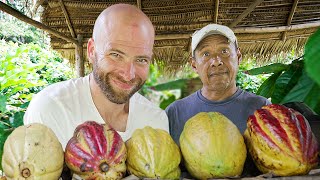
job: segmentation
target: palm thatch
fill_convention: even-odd
[[[102,0],[38,0],[34,8],[41,12],[41,19],[42,23],[74,39],[78,37],[83,37],[83,42],[82,47],[86,49],[86,42],[91,37],[94,23],[100,12],[110,5],[117,3],[124,3],[136,5],[139,8],[150,18],[154,25],[156,30],[156,39],[154,51],[154,59],[159,63],[163,65],[167,71],[176,71],[188,61],[190,53],[190,46],[191,36],[194,31],[210,23],[216,23],[226,25],[232,28],[235,32],[238,39],[241,51],[245,57],[255,57],[261,61],[267,61],[271,56],[276,55],[282,52],[288,52],[293,49],[299,51],[303,49],[307,39],[320,25],[320,0],[249,0],[245,1],[241,0],[112,0],[108,1]],[[65,57],[75,63],[75,47],[74,43],[64,40],[51,34],[51,44],[54,49],[59,51]]]

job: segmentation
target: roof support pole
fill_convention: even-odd
[[[137,6],[141,11],[142,7],[141,0],[137,0]]]
[[[219,4],[219,0],[216,0],[215,3],[214,17],[214,23],[217,24],[218,16]]]
[[[287,26],[290,26],[295,12],[298,2],[298,0],[294,0],[294,2],[291,9],[290,13],[287,20]],[[282,41],[285,41],[286,39],[286,32],[285,30],[282,34],[282,38],[281,36]]]
[[[235,27],[237,24],[249,14],[253,11],[255,10],[256,6],[257,6],[262,2],[264,1],[262,0],[255,0],[248,8],[233,21],[229,26],[231,28]]]
[[[76,38],[76,34],[72,25],[69,15],[65,6],[63,0],[59,0],[59,3],[61,7],[61,9],[65,17],[66,21],[67,24],[72,37],[75,38]]]
[[[80,77],[84,77],[85,73],[84,63],[83,46],[83,37],[82,35],[78,35],[77,40],[78,40],[78,44],[76,45],[75,52],[76,66],[77,76]]]

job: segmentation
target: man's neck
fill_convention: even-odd
[[[95,81],[94,81],[92,73],[89,78],[91,95],[94,103],[100,115],[105,122],[113,127],[115,130],[120,131],[125,131],[129,112],[129,100],[127,103],[123,104],[117,104],[110,101],[103,93],[98,85]]]
[[[202,87],[201,92],[202,95],[207,99],[213,101],[222,101],[234,95],[238,88],[235,86],[234,86],[227,89],[215,90],[211,90],[204,87]]]

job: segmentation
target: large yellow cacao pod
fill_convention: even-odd
[[[318,144],[315,137],[312,132],[308,122],[299,112],[281,105],[274,104],[270,105],[264,106],[262,108],[255,111],[253,115],[248,118],[247,125],[247,129],[245,132],[245,139],[250,153],[259,170],[264,173],[271,173],[280,176],[286,176],[307,174],[311,169],[317,165],[318,148]]]
[[[142,129],[136,129],[132,136],[126,143],[127,151],[128,155],[127,160],[127,167],[129,172],[141,178],[172,179],[180,179],[180,170],[179,166],[181,158],[180,151],[178,147],[173,140],[170,135],[166,131],[159,129],[154,129],[148,126]]]
[[[187,170],[194,177],[198,179],[204,179],[226,177],[233,177],[241,175],[246,158],[246,148],[243,137],[237,127],[226,117],[220,113],[216,112],[201,112],[189,119],[186,123],[180,137],[180,146]]]
[[[9,180],[29,179],[36,180],[57,180],[60,176],[63,168],[64,158],[64,154],[62,146],[53,131],[49,128],[42,124],[36,123],[28,125],[22,126],[17,128],[10,134],[5,142],[4,147],[2,163],[4,173]]]

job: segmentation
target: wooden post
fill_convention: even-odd
[[[215,3],[214,17],[214,23],[217,24],[218,16],[219,4],[219,0],[216,0]]]
[[[84,74],[85,70],[84,65],[83,46],[83,37],[82,35],[78,35],[77,40],[78,38],[78,44],[76,44],[76,53],[75,51],[76,66],[77,76],[80,77],[84,77],[85,73]]]

